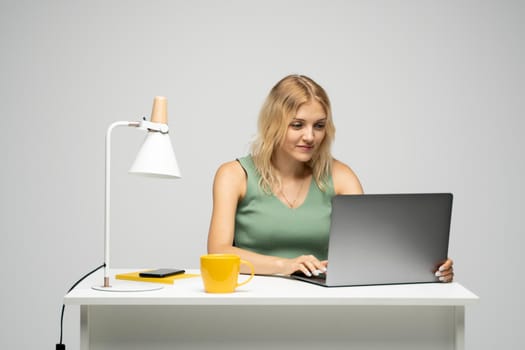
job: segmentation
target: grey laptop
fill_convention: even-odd
[[[345,195],[335,196],[332,201],[332,212],[328,254],[328,268],[326,273],[316,277],[308,277],[299,274],[292,277],[329,287],[390,284],[438,282],[433,272],[447,258],[453,195],[449,193],[432,193],[428,194],[387,194]]]

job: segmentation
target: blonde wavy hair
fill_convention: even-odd
[[[271,193],[272,189],[281,185],[272,164],[271,159],[274,152],[283,142],[290,123],[301,106],[314,100],[320,103],[326,113],[325,136],[312,158],[307,165],[311,168],[313,177],[317,185],[322,191],[326,190],[327,184],[332,168],[331,145],[335,137],[335,128],[332,117],[330,101],[324,89],[309,77],[302,75],[289,75],[280,80],[271,90],[263,105],[259,115],[258,124],[258,134],[252,145],[251,152],[255,166],[261,177],[258,185],[267,193]]]

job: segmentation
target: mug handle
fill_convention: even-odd
[[[238,287],[247,284],[254,276],[254,268],[253,264],[248,261],[244,260],[241,259],[240,262],[242,264],[248,265],[250,267],[251,271],[251,275],[244,281],[240,283],[237,283],[236,287]]]

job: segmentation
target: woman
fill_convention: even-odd
[[[351,168],[331,156],[331,146],[335,133],[329,98],[323,88],[311,79],[301,75],[291,75],[284,78],[273,87],[260,112],[257,138],[252,147],[251,155],[221,165],[216,174],[213,187],[213,209],[208,239],[208,253],[234,253],[253,264],[257,274],[289,274],[300,271],[309,276],[327,271],[327,252],[332,196],[342,194],[362,194],[363,190],[359,180]],[[448,259],[440,268],[438,273],[442,281],[451,281],[453,276],[452,261]]]

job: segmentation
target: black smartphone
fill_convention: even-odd
[[[146,277],[161,278],[175,275],[184,273],[186,271],[181,269],[163,268],[158,268],[160,269],[155,269],[153,270],[140,272],[139,275],[141,277]]]

